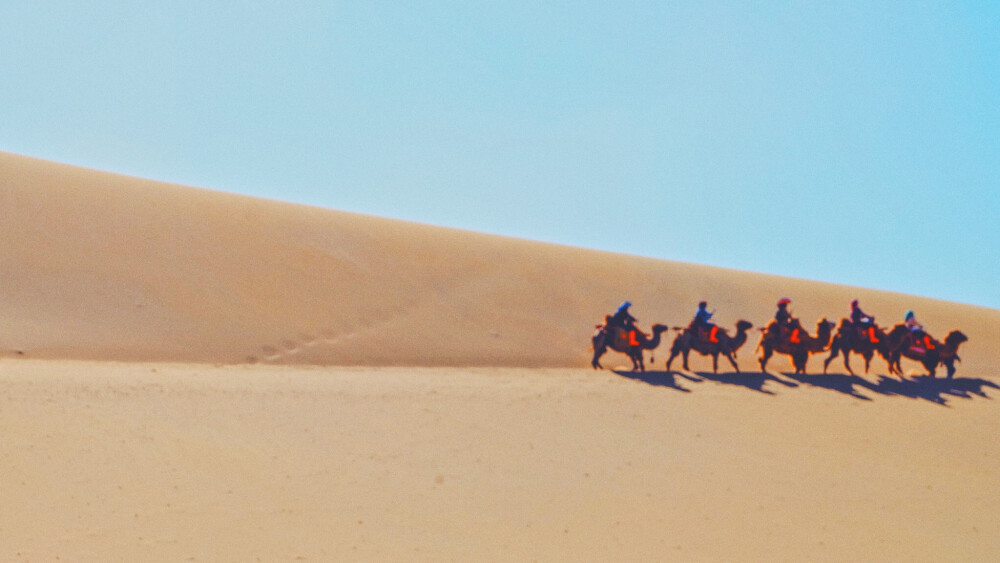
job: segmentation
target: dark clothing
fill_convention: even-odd
[[[710,320],[713,314],[709,312],[703,307],[699,307],[694,318],[689,326],[689,330],[692,330],[698,338],[706,339],[711,342],[718,342],[716,335],[716,330],[712,330],[715,325]]]
[[[786,307],[779,307],[775,315],[775,319],[779,325],[784,326],[789,326],[792,318]]]
[[[627,308],[621,308],[611,318],[611,325],[629,329],[633,327],[636,320],[628,311]]]
[[[714,325],[709,321],[714,314],[709,312],[703,308],[699,308],[697,311],[695,316],[690,325],[693,328],[701,326],[708,327]]]
[[[853,306],[851,313],[851,319],[853,323],[857,326],[865,326],[873,324],[874,318],[864,313],[860,308],[861,307]]]

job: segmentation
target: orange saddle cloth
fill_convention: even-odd
[[[925,335],[922,339],[912,338],[910,345],[910,351],[915,354],[924,355],[929,351],[935,349],[935,347],[930,337],[930,336]]]
[[[698,335],[699,339],[705,342],[714,343],[718,343],[718,333],[719,327],[714,325],[710,327],[699,327],[698,331]]]
[[[857,330],[859,338],[874,344],[879,342],[880,340],[877,335],[874,327],[858,327]]]
[[[792,329],[787,327],[781,327],[781,336],[788,339],[789,342],[796,344],[801,343],[800,333],[801,329],[797,328]]]
[[[638,338],[638,330],[623,330],[618,331],[615,337],[619,342],[621,346],[638,346],[641,344]]]

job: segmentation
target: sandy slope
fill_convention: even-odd
[[[1000,341],[1000,311],[805,281],[543,244],[281,203],[130,178],[0,153],[0,239],[1,310],[0,349],[29,357],[175,361],[307,363],[350,365],[465,365],[574,367],[587,365],[592,325],[628,298],[641,323],[687,324],[699,299],[709,299],[720,323],[732,326],[740,317],[762,325],[773,313],[775,300],[783,295],[793,299],[793,310],[810,325],[821,316],[844,316],[851,297],[861,298],[865,310],[891,325],[910,307],[937,336],[959,326],[971,339],[963,354],[966,367],[989,365],[996,352],[986,344]]]
[[[0,560],[268,560],[788,560],[993,560],[1000,557],[997,460],[1000,311],[876,291],[550,245],[279,203],[119,176],[0,153],[0,308],[0,484]],[[723,326],[744,318],[763,325],[782,295],[805,322],[842,316],[853,297],[887,325],[911,307],[936,336],[958,327],[969,337],[955,381],[915,379],[916,364],[904,363],[910,378],[889,378],[880,359],[868,376],[847,377],[838,361],[829,374],[790,376],[785,358],[773,360],[774,376],[754,372],[754,336],[739,358],[746,375],[705,373],[710,362],[695,357],[691,373],[637,375],[588,369],[592,325],[627,298],[641,323],[687,324],[698,299],[708,299]],[[622,357],[607,356],[606,367],[624,366]],[[653,367],[663,370],[663,349]]]

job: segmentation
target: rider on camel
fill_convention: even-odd
[[[624,301],[618,309],[615,314],[608,317],[607,322],[607,327],[619,327],[625,330],[628,335],[629,345],[636,346],[640,344],[637,338],[635,325],[636,319],[630,314],[629,309],[632,304],[628,301]]]
[[[916,320],[914,312],[911,310],[905,314],[905,326],[911,331],[913,345],[924,352],[935,348],[930,337],[924,330],[922,325]],[[922,349],[918,348],[921,340],[924,345]]]
[[[788,333],[790,342],[795,343],[800,343],[799,330],[797,323],[787,308],[791,301],[789,298],[783,298],[778,301],[777,306],[778,309],[775,315],[775,319],[779,334]]]
[[[636,320],[630,313],[629,309],[632,305],[629,301],[625,301],[611,317],[609,321],[609,325],[629,329],[633,328]]]
[[[867,334],[871,343],[878,343],[879,341],[875,331],[874,321],[874,317],[866,314],[860,309],[858,300],[854,299],[851,303],[851,321],[858,330],[860,334]]]
[[[704,333],[707,333],[707,337],[710,342],[718,343],[718,336],[717,338],[718,327],[713,323],[709,321],[714,314],[707,311],[707,301],[701,301],[698,306],[698,309],[694,318],[688,327],[696,335],[700,337],[703,332],[699,329],[704,329]]]

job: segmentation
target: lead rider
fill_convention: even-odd
[[[630,301],[625,301],[620,306],[614,315],[609,316],[607,324],[608,327],[619,327],[625,330],[628,336],[628,343],[632,346],[636,346],[640,344],[637,338],[635,325],[636,319],[630,314],[629,309],[632,305]]]

